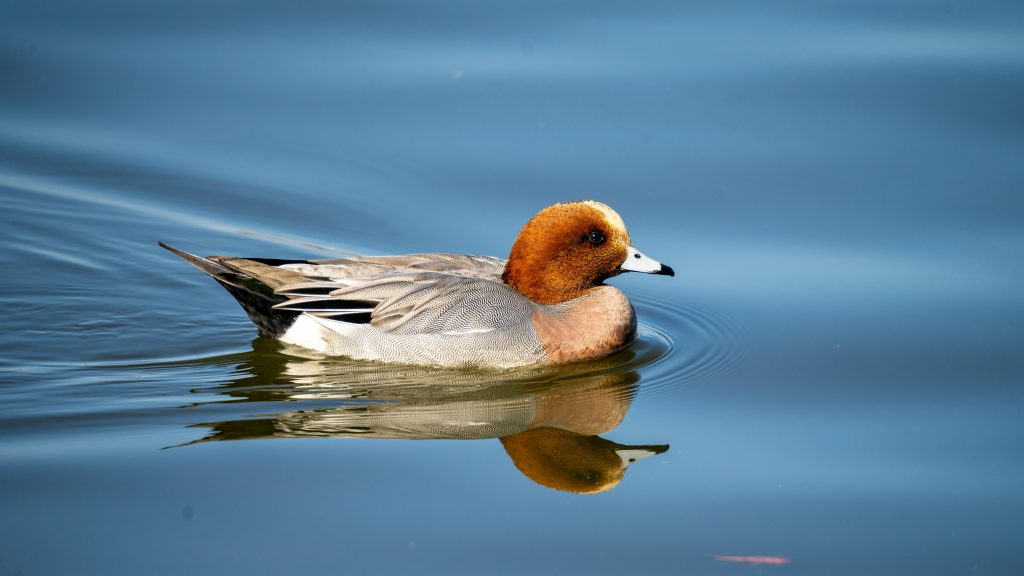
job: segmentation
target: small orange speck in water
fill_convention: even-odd
[[[749,556],[727,555],[715,555],[713,559],[720,561],[740,563],[744,563],[754,565],[781,565],[788,564],[792,561],[789,558],[773,556]]]

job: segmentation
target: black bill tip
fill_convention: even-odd
[[[660,270],[659,270],[653,274],[660,275],[666,275],[672,277],[676,276],[674,270],[669,266],[662,264]]]

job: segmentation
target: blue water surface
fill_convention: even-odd
[[[1024,5],[1019,2],[321,2],[97,2],[0,1],[0,574],[815,574],[1024,574],[1024,354]],[[539,374],[406,369],[304,355],[258,335],[229,294],[155,244],[161,240],[195,253],[290,258],[439,251],[505,256],[522,223],[546,204],[584,198],[605,201],[622,215],[638,248],[679,272],[675,278],[628,275],[610,281],[630,295],[640,317],[640,338],[632,349],[603,361]],[[556,486],[552,470],[531,478],[508,438],[555,443],[564,430],[580,443],[557,466],[611,443],[671,447],[632,466],[621,480]]]

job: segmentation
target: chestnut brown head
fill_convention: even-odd
[[[576,298],[611,277],[625,271],[636,271],[657,274],[675,275],[673,270],[645,256],[634,248],[621,217],[609,207],[595,200],[557,204],[544,209],[532,218],[522,229],[512,248],[503,276],[505,282],[533,301],[544,304],[552,304]]]

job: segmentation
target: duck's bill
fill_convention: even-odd
[[[661,275],[675,276],[675,274],[672,268],[657,261],[643,254],[632,246],[627,248],[627,257],[620,266],[621,271],[629,271]]]

